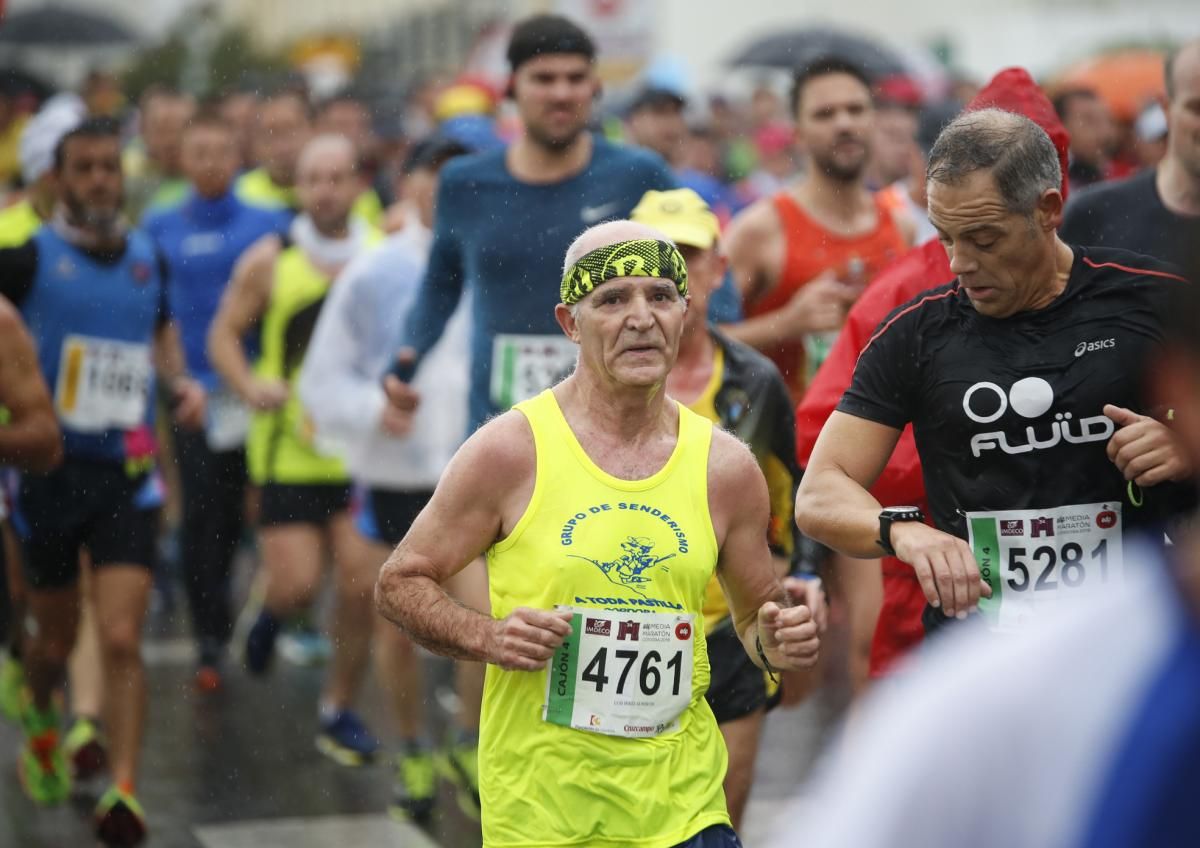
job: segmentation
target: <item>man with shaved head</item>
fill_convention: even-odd
[[[1064,239],[1085,244],[1128,249],[1178,264],[1185,264],[1194,257],[1196,227],[1200,226],[1200,43],[1199,39],[1187,43],[1167,58],[1165,68],[1168,130],[1166,155],[1156,169],[1147,169],[1123,181],[1104,184],[1079,194],[1068,208],[1061,231]]]
[[[979,608],[994,631],[1015,632],[1084,598],[1099,585],[1123,579],[1123,544],[1132,530],[1158,527],[1185,507],[1192,468],[1165,422],[1167,411],[1148,409],[1142,390],[1144,369],[1161,341],[1171,291],[1187,283],[1170,265],[1127,251],[1069,245],[1057,237],[1063,206],[1059,155],[1046,131],[1024,116],[994,108],[965,113],[946,126],[931,151],[927,172],[929,211],[956,279],[920,295],[885,318],[859,356],[852,383],[818,437],[797,496],[796,517],[801,531],[851,558],[895,557],[912,568],[927,601],[925,630]],[[933,527],[916,506],[882,505],[869,491],[910,421],[923,468]]]
[[[349,260],[379,238],[377,233],[350,213],[359,189],[354,146],[342,136],[321,135],[308,142],[297,159],[297,187],[302,209],[285,237],[267,236],[251,247],[238,263],[208,335],[209,360],[222,379],[253,411],[246,445],[249,476],[262,490],[258,536],[266,580],[262,609],[247,637],[245,661],[252,674],[267,673],[282,619],[311,605],[319,586],[325,548],[332,550],[337,598],[333,619],[334,653],[330,676],[321,697],[318,748],[345,765],[361,765],[373,756],[378,743],[350,707],[370,657],[372,569],[349,515],[349,476],[341,460],[319,446],[295,389],[308,344],[330,284]],[[256,323],[261,329],[260,355],[252,366],[241,341]]]
[[[568,249],[554,318],[578,351],[576,370],[563,381],[485,424],[455,454],[430,502],[385,565],[375,592],[379,611],[433,652],[488,664],[478,750],[484,845],[737,846],[722,790],[727,755],[705,696],[710,677],[702,615],[705,588],[715,569],[728,598],[735,627],[748,654],[767,671],[808,666],[817,658],[817,632],[808,607],[793,605],[773,571],[765,531],[769,518],[768,486],[747,446],[665,394],[665,384],[677,356],[688,303],[688,270],[678,248],[656,229],[622,219],[587,229]],[[452,601],[441,585],[482,553],[487,556],[492,615],[482,614]]]

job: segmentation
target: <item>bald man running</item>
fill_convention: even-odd
[[[735,628],[748,654],[767,671],[814,664],[819,640],[808,608],[792,605],[774,573],[764,531],[770,518],[767,485],[747,446],[664,394],[688,309],[686,265],[674,245],[655,228],[618,220],[586,231],[568,249],[556,318],[564,334],[581,349],[576,370],[567,379],[484,425],[456,454],[428,505],[385,566],[375,593],[379,610],[431,651],[488,663],[479,751],[484,846],[738,846],[721,788],[727,760],[715,719],[704,698],[710,677],[702,614],[705,588],[715,569],[730,603]],[[441,585],[480,554],[487,556],[493,618],[456,604]]]
[[[249,671],[260,676],[268,670],[282,619],[312,604],[320,583],[325,549],[332,549],[337,600],[333,620],[334,661],[321,700],[318,749],[344,765],[359,765],[372,758],[378,743],[349,706],[365,673],[369,653],[372,615],[370,591],[375,575],[349,514],[349,477],[341,460],[315,445],[312,427],[300,403],[296,386],[308,343],[331,282],[348,261],[379,237],[350,213],[360,188],[353,145],[345,137],[325,135],[309,141],[298,160],[297,187],[303,211],[292,224],[288,237],[267,236],[251,247],[240,261],[209,332],[209,359],[225,381],[254,411],[247,443],[248,470],[252,481],[263,488],[258,543],[266,578],[262,610],[246,638],[245,659]],[[261,354],[252,367],[240,341],[255,324],[261,324]]]

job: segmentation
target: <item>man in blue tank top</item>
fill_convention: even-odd
[[[42,805],[60,802],[69,794],[70,779],[59,743],[59,719],[52,695],[61,684],[78,623],[78,572],[81,549],[87,548],[94,569],[93,588],[107,694],[105,708],[113,785],[101,798],[95,811],[96,837],[105,845],[136,845],[145,838],[145,817],[134,793],[145,712],[146,689],[140,642],[151,582],[161,485],[155,472],[153,424],[153,379],[168,384],[177,420],[197,426],[203,417],[204,391],[187,375],[176,332],[170,320],[165,269],[151,239],[143,232],[127,229],[120,216],[123,188],[118,124],[105,118],[85,121],[60,141],[54,159],[60,199],[51,220],[24,246],[0,251],[0,293],[18,306],[36,343],[39,364],[52,392],[64,443],[64,463],[51,473],[23,475],[15,513],[23,532],[31,636],[26,647],[27,694],[21,716],[25,736],[17,766],[28,796]]]
[[[188,370],[208,391],[207,421],[202,429],[175,428],[174,435],[182,485],[182,521],[181,548],[184,577],[199,661],[195,684],[204,692],[219,687],[221,659],[232,631],[230,569],[242,531],[246,475],[244,445],[249,413],[233,392],[224,385],[208,360],[205,339],[238,257],[262,236],[287,230],[287,213],[247,205],[232,192],[238,159],[233,129],[215,112],[202,111],[191,119],[183,134],[181,160],[191,188],[182,205],[150,216],[142,226],[154,238],[168,266],[171,308],[179,328]]]
[[[546,256],[562,256],[570,242],[583,230],[603,220],[627,217],[647,190],[674,188],[674,179],[664,162],[653,153],[614,145],[587,131],[592,102],[599,92],[594,45],[588,34],[565,18],[540,14],[517,25],[507,52],[513,73],[511,91],[526,132],[511,146],[450,163],[443,172],[439,189],[432,251],[422,290],[408,321],[404,340],[420,358],[437,343],[465,288],[473,293],[469,430],[474,430],[488,417],[541,392],[571,369],[575,354],[553,320],[554,292],[545,282],[559,271],[546,265]],[[410,364],[396,370],[399,377],[411,376]]]

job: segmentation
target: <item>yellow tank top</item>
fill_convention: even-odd
[[[549,609],[558,606],[693,614],[698,625],[706,586],[715,571],[718,548],[708,508],[707,471],[713,425],[680,405],[678,443],[664,467],[646,479],[626,481],[607,474],[590,460],[567,423],[551,389],[515,407],[529,420],[536,446],[536,480],[531,502],[510,535],[487,551],[492,614],[500,619],[519,606]],[[705,697],[710,675],[703,627],[693,627],[692,695],[676,730],[646,739],[607,736],[547,723],[541,718],[548,674],[487,669],[482,714],[479,760],[484,846],[565,846],[663,848],[681,843],[706,827],[729,822],[722,786],[728,760],[724,744]]]
[[[298,379],[304,356],[331,281],[313,265],[298,246],[290,246],[279,253],[269,302],[261,324],[261,352],[254,369],[259,378],[286,380],[290,390],[287,402],[277,410],[253,413],[247,440],[247,458],[250,477],[255,483],[336,484],[347,482],[348,474],[341,459],[318,452],[314,442],[314,428],[298,396]]]

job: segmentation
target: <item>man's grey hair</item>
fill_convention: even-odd
[[[989,170],[1007,209],[1016,214],[1031,216],[1044,191],[1061,189],[1062,177],[1058,152],[1048,135],[1039,125],[1022,115],[998,109],[983,109],[962,114],[943,129],[930,152],[926,176],[927,181],[948,185],[956,185],[978,170]]]

